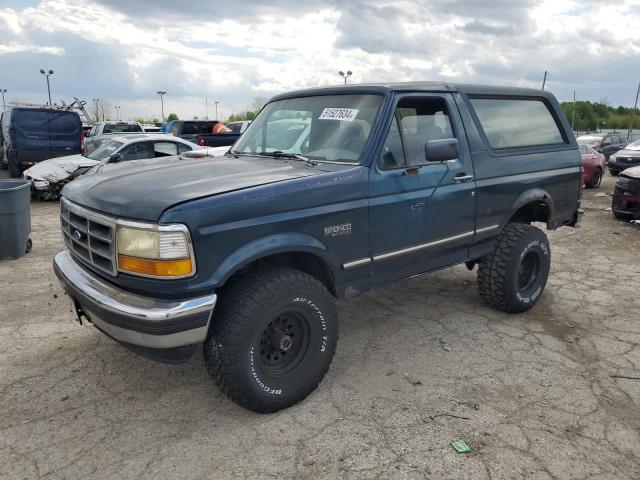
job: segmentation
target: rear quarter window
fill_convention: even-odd
[[[490,146],[495,149],[542,146],[562,144],[566,142],[554,117],[546,104],[542,100],[534,99],[475,98],[470,98],[471,102]]]

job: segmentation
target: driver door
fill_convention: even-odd
[[[370,168],[370,249],[373,262],[373,274],[372,286],[378,286],[403,278],[464,261],[468,256],[468,249],[473,238],[475,225],[476,191],[473,168],[461,120],[452,96],[448,94],[407,94],[398,97],[393,117],[377,162]],[[458,157],[444,162],[428,162],[425,153],[426,141],[448,139],[458,138]]]

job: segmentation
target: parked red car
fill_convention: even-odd
[[[605,156],[587,145],[579,145],[580,151],[582,155],[583,172],[582,181],[586,188],[596,188],[600,185],[605,169]]]

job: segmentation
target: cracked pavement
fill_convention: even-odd
[[[0,262],[0,478],[187,478],[502,479],[639,479],[640,467],[640,226],[613,219],[609,196],[596,196],[596,192],[612,192],[615,179],[607,175],[598,191],[584,190],[582,228],[548,232],[553,255],[549,283],[537,307],[523,314],[502,314],[483,305],[477,291],[476,274],[461,266],[402,282],[339,303],[341,334],[334,362],[323,382],[304,402],[277,414],[261,415],[245,411],[228,400],[206,374],[201,351],[188,364],[173,366],[160,364],[133,354],[90,327],[81,328],[73,322],[68,303],[50,267],[53,254],[62,248],[57,203],[32,203],[33,252],[20,260]],[[463,438],[474,449],[469,455],[456,454],[449,442]]]

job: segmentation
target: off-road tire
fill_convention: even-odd
[[[479,290],[482,298],[486,304],[504,312],[516,313],[525,311],[534,306],[542,295],[548,277],[550,265],[550,248],[548,240],[543,231],[528,224],[512,223],[506,225],[497,240],[493,252],[481,258],[479,262],[478,277]],[[533,258],[537,263],[537,272],[530,285],[526,284],[522,289],[519,284],[519,274],[525,258],[529,261]]]
[[[599,187],[601,183],[603,175],[603,173],[599,168],[597,169],[596,169],[591,179],[586,183],[586,187],[591,189]]]
[[[208,372],[234,402],[250,410],[261,413],[275,412],[293,405],[306,397],[315,389],[326,373],[334,355],[338,337],[338,324],[335,299],[322,283],[310,275],[294,269],[272,266],[267,266],[232,278],[220,293],[219,302],[215,309],[209,334],[204,344],[204,357]],[[261,350],[265,332],[270,332],[271,325],[285,312],[300,316],[300,324],[308,324],[308,330],[302,336],[308,338],[308,347],[301,343],[298,351],[290,351],[300,363],[295,363],[283,375],[274,375],[263,363],[265,354]]]

